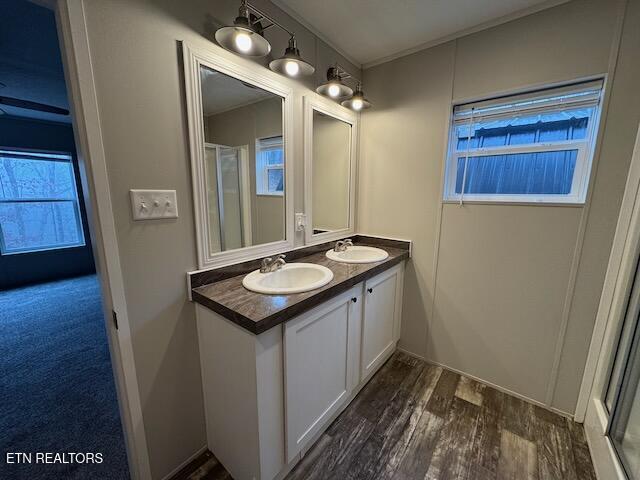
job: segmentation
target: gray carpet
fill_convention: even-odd
[[[0,478],[23,479],[129,479],[128,468],[104,323],[101,311],[99,287],[95,275],[77,278],[0,292],[0,460]],[[33,452],[35,461],[35,452],[101,452],[104,460],[102,464],[38,464],[10,465],[6,463],[6,452]]]

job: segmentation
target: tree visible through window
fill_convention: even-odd
[[[282,136],[264,138],[256,140],[256,190],[258,195],[273,195],[282,196],[284,193],[284,158],[283,141]]]
[[[462,105],[454,107],[449,149],[444,200],[524,201],[529,202],[565,202],[582,203],[585,199],[599,114],[602,81],[583,84]]]
[[[2,254],[27,252],[85,245],[72,161],[71,155],[20,151],[0,149],[0,250]]]

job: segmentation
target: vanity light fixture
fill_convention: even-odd
[[[372,105],[364,96],[361,83],[359,82],[353,95],[350,99],[345,100],[341,102],[341,105],[356,111],[359,111],[370,108]]]
[[[352,76],[337,64],[331,67],[327,71],[327,82],[317,87],[316,92],[334,99],[338,99],[353,95],[353,90],[341,81]]]
[[[315,72],[315,68],[301,57],[296,41],[295,36],[291,34],[288,45],[283,56],[270,62],[269,68],[275,72],[285,74],[291,77],[296,77],[300,75],[310,75]]]
[[[257,8],[246,0],[241,0],[238,16],[232,26],[226,26],[217,30],[215,34],[216,41],[225,49],[244,56],[259,57],[268,55],[271,51],[271,45],[264,36],[264,31],[271,27],[275,26],[288,33],[290,37],[288,45],[283,56],[270,62],[269,67],[273,71],[293,77],[313,74],[315,70],[313,66],[302,59],[296,43],[295,34],[286,28],[271,17]],[[263,27],[261,22],[265,20],[271,23]]]
[[[316,92],[339,101],[343,99],[340,104],[355,111],[359,111],[370,108],[373,105],[364,97],[362,89],[362,84],[358,81],[342,67],[336,63],[336,64],[328,69],[327,74],[327,82],[317,87]],[[350,80],[356,84],[355,92],[348,86],[342,82],[346,80]],[[344,99],[346,97],[350,98]]]
[[[238,15],[234,21],[233,26],[226,26],[221,28],[216,31],[215,36],[216,41],[225,49],[245,56],[260,57],[269,54],[271,50],[271,44],[263,37],[264,29],[260,22],[261,18],[252,13],[250,6],[245,0],[242,0]]]

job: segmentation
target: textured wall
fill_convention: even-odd
[[[638,91],[630,85],[639,83],[637,25],[638,0],[630,1],[615,81],[607,83],[613,92],[607,127],[601,141],[602,153],[591,190],[592,208],[569,206],[525,206],[492,204],[460,206],[441,203],[442,173],[451,103],[608,73],[621,9],[619,2],[600,0],[576,0],[364,71],[366,92],[377,107],[363,115],[361,174],[359,180],[358,231],[414,239],[414,256],[405,285],[402,346],[410,351],[567,412],[573,412],[589,344],[639,115]],[[585,249],[579,250],[582,229],[586,224]],[[581,268],[572,260],[577,252]]]

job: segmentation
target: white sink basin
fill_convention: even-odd
[[[350,263],[369,263],[381,261],[388,257],[388,252],[382,249],[373,247],[355,245],[357,246],[349,246],[346,250],[338,252],[332,250],[326,251],[326,257],[337,262]]]
[[[278,295],[284,295],[309,291],[319,288],[329,283],[333,278],[333,272],[328,268],[321,265],[306,263],[293,263],[286,264],[278,270],[268,273],[262,273],[258,270],[252,272],[246,275],[243,280],[243,286],[249,290],[259,293]]]

